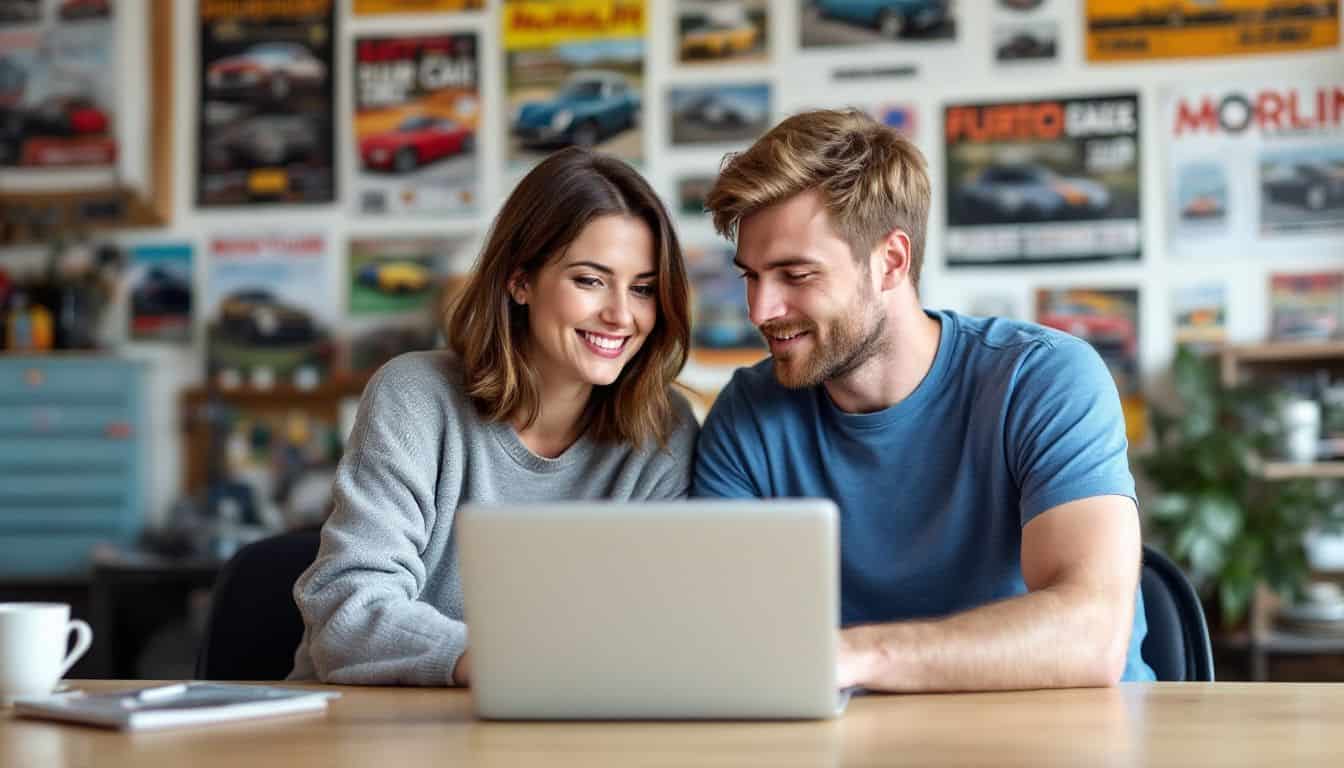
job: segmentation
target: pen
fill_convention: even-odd
[[[178,695],[185,692],[188,687],[186,683],[180,683],[165,686],[143,689],[137,692],[135,698],[139,701],[154,701]]]

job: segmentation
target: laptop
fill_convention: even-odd
[[[835,662],[839,616],[837,508],[828,500],[693,500],[669,502],[572,502],[528,504],[464,505],[455,524],[472,666],[472,690],[476,715],[491,719],[822,719],[838,716],[848,697],[836,689]]]

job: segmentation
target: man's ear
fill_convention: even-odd
[[[874,255],[878,261],[878,266],[881,271],[881,279],[880,286],[882,290],[892,290],[908,280],[912,254],[910,238],[904,230],[894,229],[875,246]]]
[[[522,268],[516,268],[507,281],[507,290],[512,300],[519,305],[527,305],[529,292],[527,281],[527,276]]]

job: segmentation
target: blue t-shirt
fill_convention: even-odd
[[[836,407],[823,387],[789,390],[776,383],[771,359],[738,371],[716,400],[701,432],[691,494],[727,497],[816,497],[832,499],[840,509],[842,625],[942,616],[1027,592],[1020,568],[1021,529],[1038,514],[1066,502],[1101,495],[1135,496],[1119,395],[1105,364],[1087,343],[1066,334],[1023,322],[968,317],[945,311],[927,313],[942,323],[938,350],[928,375],[906,399],[877,413],[849,414]],[[1124,680],[1153,680],[1154,676],[1139,654],[1147,623],[1138,594]]]

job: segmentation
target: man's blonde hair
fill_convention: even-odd
[[[807,111],[785,119],[745,151],[728,156],[706,200],[706,208],[712,215],[718,233],[734,241],[741,221],[754,212],[814,188],[820,191],[833,226],[850,246],[856,259],[863,258],[885,237],[897,228],[908,235],[911,246],[909,275],[913,286],[918,287],[931,192],[924,156],[909,140],[856,109]]]

